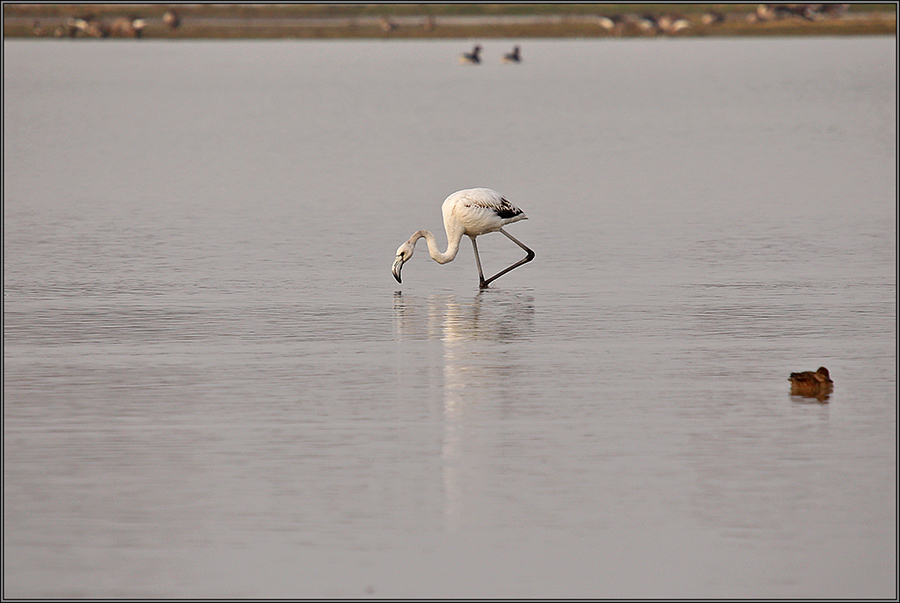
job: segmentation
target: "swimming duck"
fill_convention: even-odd
[[[480,57],[481,45],[475,45],[471,53],[463,53],[460,57],[460,63],[465,64],[480,64]]]
[[[820,386],[823,384],[829,384],[833,383],[830,377],[828,369],[824,367],[820,367],[814,372],[808,371],[791,373],[789,379],[792,383],[808,385],[815,385]]]
[[[506,63],[518,63],[521,61],[520,52],[520,46],[516,45],[511,53],[507,53],[502,56],[501,62]]]
[[[791,373],[789,380],[791,384],[791,393],[794,395],[817,397],[821,394],[826,394],[830,392],[833,386],[833,382],[830,377],[828,369],[824,367],[819,367],[816,372],[808,371]]]

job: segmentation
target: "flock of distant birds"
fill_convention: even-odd
[[[481,54],[482,47],[476,43],[471,52],[463,53],[459,58],[459,62],[462,64],[468,64],[475,65],[481,63]],[[521,62],[521,57],[520,48],[517,44],[510,53],[505,53],[501,58],[502,63],[512,64]]]
[[[104,20],[89,14],[87,15],[67,18],[63,23],[56,26],[51,29],[37,20],[33,22],[33,34],[37,36],[72,37],[84,36],[96,38],[121,37],[141,38],[146,27],[148,19],[135,15],[117,17],[109,21]],[[181,17],[174,10],[168,10],[162,16],[162,23],[171,29],[177,29],[181,24]]]
[[[757,23],[787,19],[794,17],[810,21],[844,16],[849,8],[849,3],[807,3],[805,4],[759,4],[753,12],[746,14],[728,14],[713,10],[705,12],[699,19],[703,25],[710,26],[725,23],[730,20]],[[621,14],[596,16],[596,23],[604,30],[613,35],[633,34],[644,35],[674,35],[691,27],[691,21],[683,15],[677,14]],[[398,28],[387,16],[380,19],[381,29],[387,33]],[[425,19],[424,27],[427,32],[435,29],[435,20],[430,16]],[[477,56],[467,52],[465,63],[478,64]]]
[[[846,14],[850,4],[814,3],[810,4],[759,4],[753,12],[745,14],[728,14],[713,10],[707,11],[699,19],[703,25],[712,26],[732,21],[741,21],[751,23],[757,23],[795,18],[811,21],[829,18],[838,18]],[[674,14],[653,15],[655,14],[629,15],[616,14],[611,16],[601,15],[596,18],[601,28],[614,35],[621,35],[627,32],[649,35],[674,35],[691,27],[691,21],[682,15]]]
[[[760,4],[750,13],[726,13],[710,10],[701,15],[699,22],[707,26],[739,21],[757,23],[795,18],[811,21],[844,16],[850,5],[846,3],[806,3],[802,4]],[[141,38],[149,18],[134,15],[117,17],[109,21],[90,15],[67,18],[64,23],[49,28],[38,20],[33,23],[33,34],[37,36],[74,37],[83,36],[100,38],[113,37],[126,37]],[[676,35],[692,26],[691,20],[680,14],[615,14],[595,16],[597,26],[611,35]],[[174,30],[180,26],[182,19],[174,10],[167,10],[162,17],[163,24]],[[380,17],[379,28],[386,33],[399,28],[389,17]],[[423,29],[429,32],[435,30],[438,24],[433,16],[429,15],[424,18]],[[480,58],[475,52],[465,54],[467,64],[479,64]],[[513,63],[520,61],[511,54],[505,56],[503,61]]]

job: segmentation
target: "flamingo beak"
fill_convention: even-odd
[[[404,261],[402,256],[398,255],[395,260],[392,267],[392,273],[397,282],[401,284],[401,269]]]

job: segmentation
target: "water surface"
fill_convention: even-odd
[[[4,595],[8,597],[896,597],[896,50],[894,38],[762,40],[489,41],[478,68],[455,63],[470,42],[4,42]],[[415,230],[428,227],[443,241],[439,205],[450,192],[474,186],[495,187],[530,217],[508,228],[538,255],[481,293],[468,243],[451,265],[432,263],[421,245],[398,286],[389,273],[395,249]],[[827,365],[837,385],[826,399],[791,397],[787,374]],[[486,273],[515,262],[522,252],[502,236],[479,239]],[[525,62],[509,67],[498,60],[518,42]]]

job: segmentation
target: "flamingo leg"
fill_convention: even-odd
[[[489,283],[517,267],[534,259],[535,253],[529,248],[500,227],[499,231],[524,250],[526,251],[526,257],[519,261],[504,269],[488,279],[484,279],[481,269],[481,265],[478,257],[477,246],[475,250],[476,256],[476,260],[478,264],[480,277],[480,289],[488,288]],[[472,237],[473,247],[476,241]]]
[[[481,264],[476,242],[474,235],[473,237],[470,237],[472,243],[477,266],[478,267],[480,283],[480,288],[486,288],[487,284],[484,278]]]

